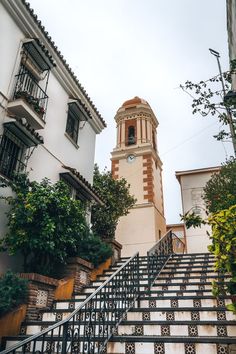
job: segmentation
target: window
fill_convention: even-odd
[[[75,143],[77,144],[78,139],[79,125],[79,121],[78,117],[75,116],[70,108],[69,107],[68,114],[66,128],[66,132]]]
[[[86,112],[81,104],[78,100],[74,100],[68,104],[68,113],[66,127],[66,132],[71,139],[77,144],[79,131],[81,121],[84,121],[84,125],[88,118],[89,118]]]
[[[16,137],[8,131],[6,130],[1,138],[0,147],[0,173],[9,178],[12,179],[15,172],[20,172],[24,170],[25,170],[26,166],[24,162],[25,158],[25,145]]]
[[[129,126],[128,129],[128,145],[131,145],[136,143],[135,134],[135,127],[133,126]]]

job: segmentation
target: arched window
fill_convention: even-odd
[[[135,134],[135,127],[133,126],[129,126],[128,129],[128,145],[131,145],[136,143]]]

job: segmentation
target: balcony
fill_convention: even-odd
[[[20,74],[16,75],[16,81],[15,88],[13,96],[13,100],[9,102],[8,107],[9,112],[19,118],[26,118],[31,127],[36,130],[44,128],[45,124],[45,116],[47,105],[48,97],[41,87],[39,85],[37,81],[31,73],[27,69],[23,67],[20,72]]]

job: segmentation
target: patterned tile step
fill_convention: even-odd
[[[160,276],[156,279],[154,284],[164,283],[168,284],[169,283],[178,283],[176,282],[185,283],[195,283],[197,282],[202,283],[211,282],[214,280],[222,281],[224,279],[230,279],[230,277],[229,275],[225,276],[217,276],[219,275],[213,276],[214,275],[208,276],[191,276],[187,277],[186,275],[181,277],[177,276],[173,277],[165,277],[162,273],[162,276]]]
[[[148,300],[144,299],[140,299],[140,308],[158,308],[163,307],[176,308],[181,307],[179,308],[186,307],[200,308],[211,307],[220,307],[225,308],[226,305],[231,303],[231,299],[219,299],[219,300],[213,297],[211,298],[205,298],[193,299],[192,297],[184,298],[177,298],[173,299],[164,297],[162,298],[152,298]]]
[[[156,290],[152,288],[150,292],[151,296],[164,296],[164,295],[176,297],[177,296],[189,295],[193,296],[197,296],[205,294],[212,295],[212,291],[211,288],[203,289],[194,289],[189,290],[184,286],[182,286],[181,290],[175,288],[175,290],[169,290],[171,289],[165,290]],[[89,291],[91,292],[86,292],[86,294],[79,294],[75,295],[75,299],[84,299],[90,295],[91,293],[92,295],[93,290]],[[141,297],[142,296],[149,296],[149,292],[148,294],[146,290],[144,292],[144,290],[140,292]],[[106,293],[110,293],[112,297],[113,292],[111,291]]]
[[[118,342],[119,337],[114,337],[110,343],[108,343],[107,350],[107,354],[204,354],[202,353],[211,354],[229,354],[230,346],[231,343],[221,338],[219,342],[217,337],[213,343],[197,341],[195,337],[193,342],[188,340],[190,338],[176,338],[176,342],[173,341],[172,337],[169,338],[169,342],[165,336],[165,342],[162,337],[158,338],[153,338],[152,342],[133,341],[131,338],[127,338],[124,342]],[[182,340],[178,342],[177,340]]]
[[[173,309],[167,308],[157,308],[135,309],[131,309],[127,314],[127,320],[132,321],[140,321],[143,323],[145,320],[150,321],[192,321],[223,321],[227,320],[231,321],[236,319],[232,312],[224,310],[221,308],[189,308],[174,308]]]
[[[117,335],[125,335],[148,336],[152,336],[156,335],[161,336],[182,336],[197,337],[206,336],[219,337],[236,336],[236,321],[233,325],[229,323],[223,325],[219,322],[213,325],[212,322],[206,322],[203,324],[200,322],[188,324],[183,323],[183,321],[178,323],[175,322],[170,324],[163,322],[163,324],[149,322],[148,324],[143,323],[143,324],[132,325],[128,320],[126,324],[125,320],[118,328]]]
[[[230,298],[222,299],[218,300],[212,296],[204,297],[202,296],[198,298],[193,299],[192,295],[187,297],[182,296],[178,296],[178,298],[174,299],[170,296],[161,297],[156,297],[152,296],[152,297],[140,299],[140,307],[168,307],[166,306],[174,307],[172,306],[179,307],[187,307],[185,306],[202,307],[219,306],[225,307],[225,305],[231,303]],[[79,306],[84,300],[82,299],[72,299],[67,301],[63,300],[54,302],[53,307],[55,309],[73,309]]]
[[[208,336],[217,336],[221,337],[234,336],[236,333],[236,321],[227,322],[225,321],[221,323],[212,321],[212,322],[188,321],[186,325],[184,321],[168,323],[165,321],[147,321],[143,324],[133,321],[123,321],[116,331],[116,335],[121,335],[152,336],[156,335],[165,336],[187,336],[191,337]],[[32,322],[34,323],[22,324],[20,334],[25,335],[32,335],[41,331],[47,328],[53,324],[53,322]],[[84,324],[74,323],[75,328],[78,328],[78,331],[82,336],[84,332]],[[99,335],[99,323],[97,320],[96,322],[92,322],[94,327],[94,331],[95,335]],[[59,335],[58,329],[54,329],[54,336]]]

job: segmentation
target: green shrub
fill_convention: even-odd
[[[4,276],[0,279],[0,316],[1,316],[15,308],[19,305],[26,302],[27,296],[27,280],[19,278],[17,275],[10,271],[7,271]]]
[[[87,237],[86,242],[81,243],[78,248],[77,256],[78,256],[90,262],[96,267],[107,259],[112,256],[112,249],[110,245],[108,245],[102,241],[99,237],[92,234],[91,234]]]
[[[21,174],[8,184],[15,193],[14,196],[9,196],[4,198],[12,208],[7,212],[8,222],[8,231],[4,238],[0,241],[1,250],[6,251],[11,255],[19,253],[23,256],[25,272],[34,272],[50,276],[54,276],[58,264],[65,264],[68,256],[68,250],[72,249],[76,250],[78,244],[82,241],[84,231],[87,227],[85,215],[85,210],[81,202],[70,198],[69,190],[65,183],[59,181],[53,184],[46,178],[41,182],[29,181],[27,175]]]

